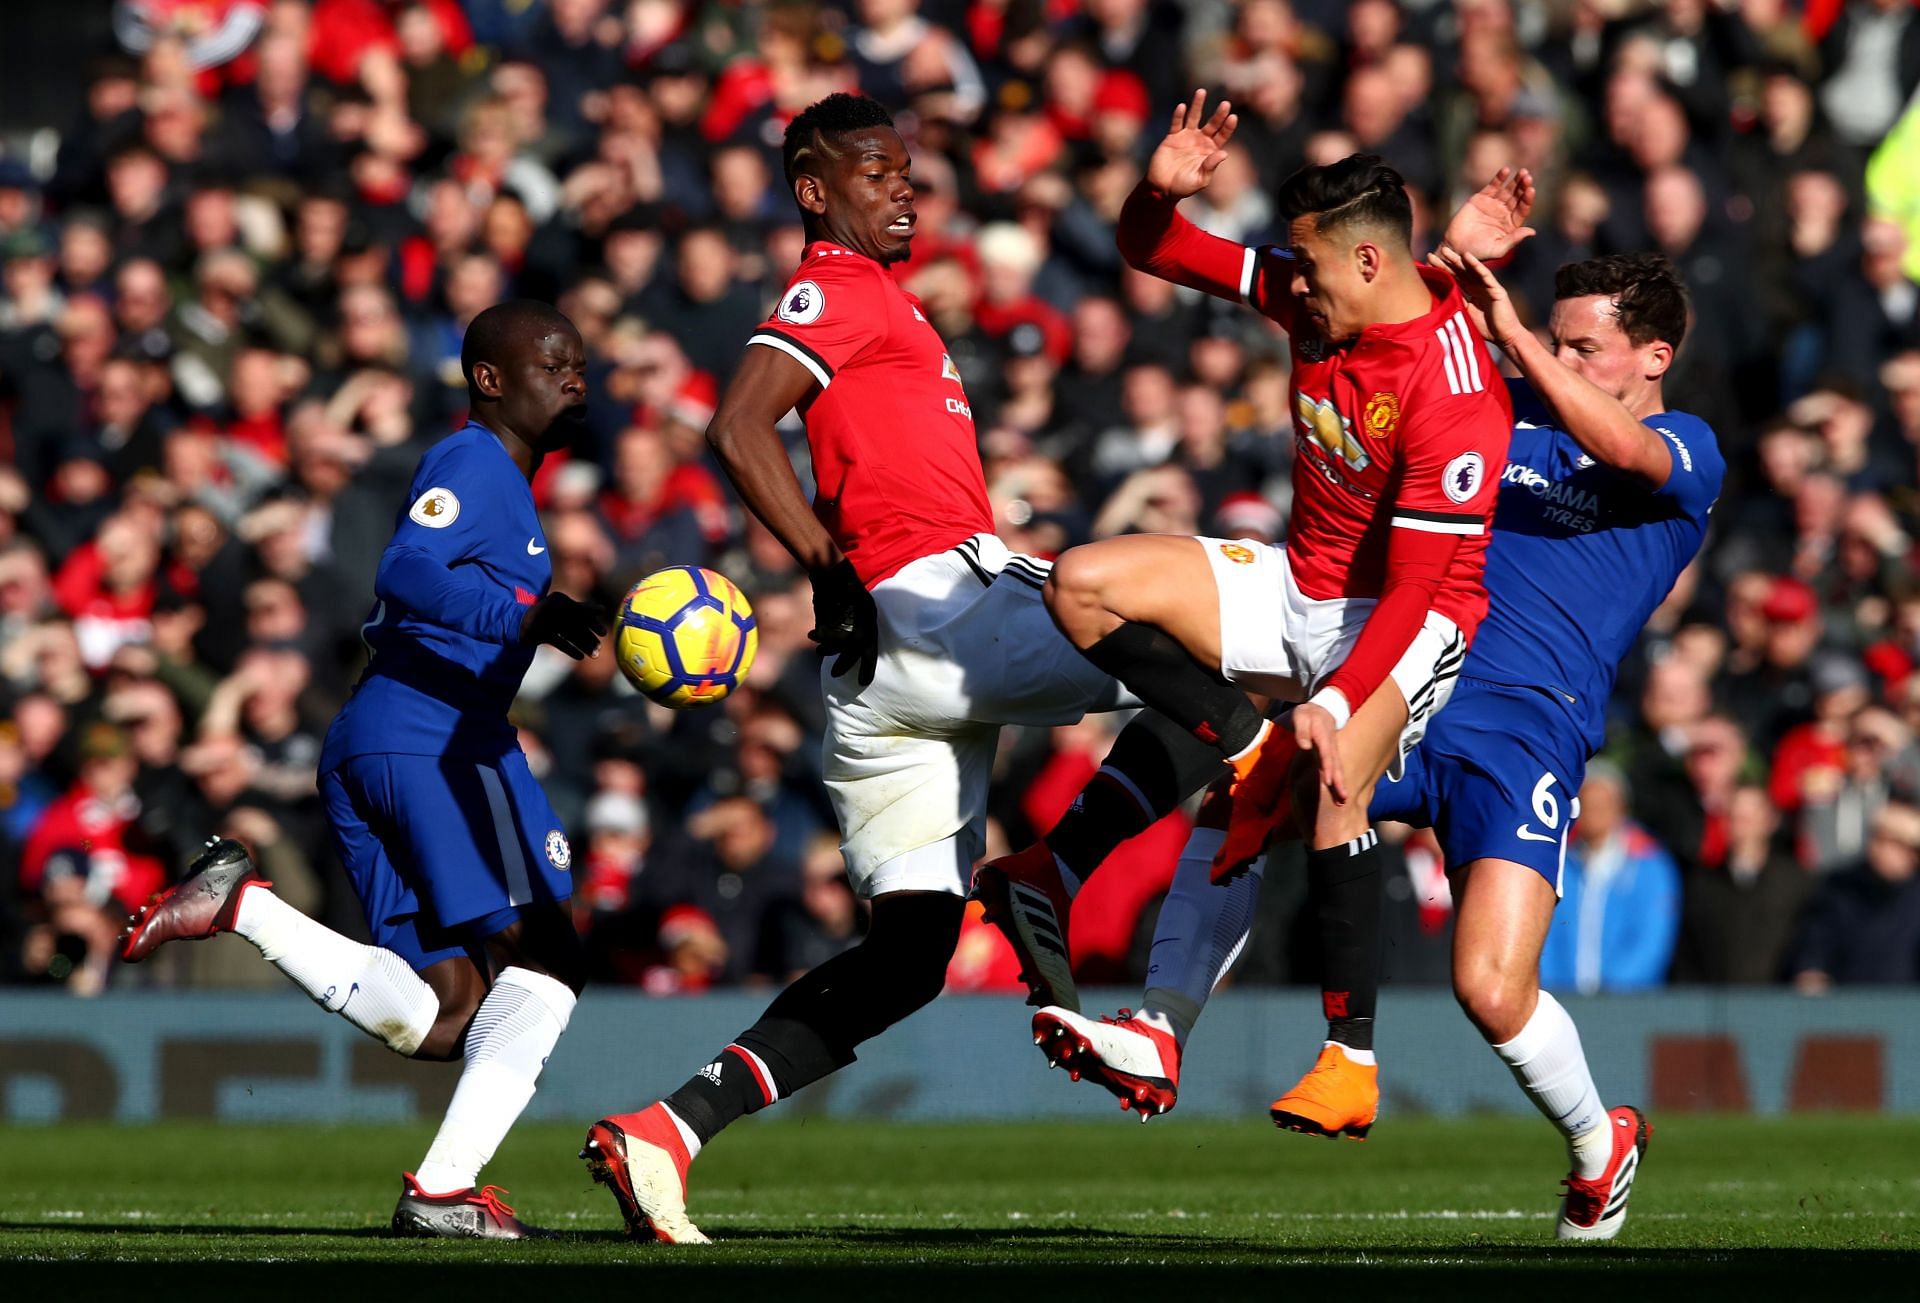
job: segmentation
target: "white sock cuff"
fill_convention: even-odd
[[[545,1006],[564,1027],[568,1022],[578,999],[573,990],[564,983],[548,975],[517,966],[512,966],[502,970],[494,982],[495,989],[505,986],[523,989]]]
[[[1491,1046],[1502,1060],[1513,1066],[1523,1066],[1551,1048],[1553,1040],[1563,1029],[1572,1027],[1572,1018],[1548,991],[1542,989],[1538,991],[1535,1010],[1521,1030],[1511,1040]]]

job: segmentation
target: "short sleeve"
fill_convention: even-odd
[[[1511,415],[1502,390],[1481,390],[1455,395],[1428,395],[1418,410],[1409,414],[1399,437],[1397,485],[1392,504],[1391,525],[1425,532],[1474,536],[1484,534],[1495,503],[1511,431]]]
[[[498,521],[497,489],[488,479],[499,470],[469,446],[430,450],[416,470],[406,508],[400,515],[389,547],[415,547],[449,564],[481,555],[489,524]]]
[[[789,355],[809,370],[824,391],[836,373],[886,337],[889,316],[875,269],[847,255],[829,253],[807,260],[783,292],[771,316],[757,328],[747,343],[773,348]]]
[[[1655,491],[1655,496],[1672,501],[1690,515],[1700,515],[1710,509],[1720,492],[1724,475],[1724,464],[1712,429],[1699,419],[1684,413],[1663,413],[1646,419],[1644,423],[1666,439],[1671,456],[1671,468],[1667,481]]]

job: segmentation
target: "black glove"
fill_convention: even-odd
[[[858,665],[860,686],[867,686],[874,677],[878,654],[878,625],[876,604],[849,560],[843,559],[830,568],[811,573],[815,627],[808,636],[818,644],[823,655],[837,656],[829,672],[836,678]]]
[[[541,598],[526,610],[522,620],[520,637],[522,642],[552,645],[577,661],[595,653],[608,628],[607,620],[597,608],[556,591]]]

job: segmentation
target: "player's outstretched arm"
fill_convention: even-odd
[[[831,670],[837,676],[858,665],[862,685],[872,680],[877,657],[877,614],[870,594],[806,499],[775,425],[780,418],[807,398],[818,383],[813,373],[787,353],[770,347],[749,347],[707,430],[708,443],[748,509],[765,524],[809,574],[813,583],[816,627],[810,634],[826,653],[839,656]]]
[[[1594,460],[1642,478],[1655,489],[1664,486],[1672,474],[1672,453],[1665,438],[1635,417],[1624,405],[1558,361],[1550,350],[1521,322],[1504,287],[1482,260],[1472,254],[1443,249],[1435,257],[1436,264],[1455,274],[1483,336],[1502,349],[1569,434]]]
[[[1538,233],[1526,223],[1536,196],[1532,175],[1527,169],[1502,168],[1489,183],[1469,198],[1447,224],[1439,250],[1473,255],[1488,264],[1497,266],[1510,257],[1520,243]]]
[[[1115,234],[1119,251],[1130,266],[1161,278],[1237,303],[1252,298],[1253,251],[1241,244],[1207,234],[1178,213],[1176,204],[1205,188],[1226,157],[1225,147],[1238,125],[1229,102],[1223,101],[1209,117],[1203,117],[1207,92],[1202,90],[1174,110],[1169,131],[1150,159],[1146,175],[1123,207]]]

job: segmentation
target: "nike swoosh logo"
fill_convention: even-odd
[[[537,556],[542,554],[547,550],[545,546],[537,546],[533,539],[529,539],[527,545],[527,554],[530,556]]]
[[[1558,840],[1556,836],[1544,835],[1531,831],[1530,824],[1523,824],[1516,831],[1516,835],[1523,840],[1534,841],[1552,844],[1556,844]]]

